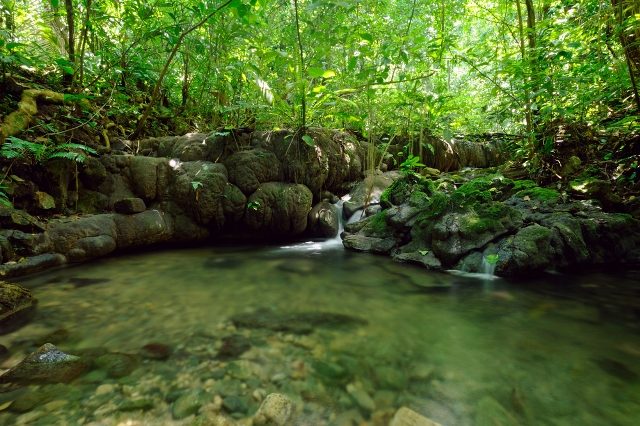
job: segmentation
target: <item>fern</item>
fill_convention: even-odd
[[[8,198],[8,196],[6,193],[6,187],[2,185],[0,185],[0,206],[12,208],[12,204]]]
[[[54,152],[48,155],[48,159],[60,158],[79,163],[83,163],[86,157],[85,155],[76,152],[62,151],[57,151],[59,152]]]

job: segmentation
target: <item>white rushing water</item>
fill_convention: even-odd
[[[336,236],[320,241],[313,241],[313,240],[286,246],[281,246],[280,249],[283,250],[309,252],[317,254],[325,250],[329,250],[342,249],[343,247],[341,235],[344,230],[344,202],[349,200],[349,196],[348,194],[333,205],[337,208],[338,224],[338,231]]]

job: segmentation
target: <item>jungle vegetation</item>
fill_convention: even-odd
[[[0,86],[3,97],[0,113],[6,117],[20,101],[17,89],[51,89],[65,94],[64,101],[91,100],[93,112],[79,107],[68,114],[68,125],[118,132],[122,137],[134,138],[151,135],[243,127],[265,129],[317,126],[348,129],[372,141],[395,135],[434,135],[449,140],[460,134],[506,133],[520,137],[512,149],[514,158],[536,168],[535,158],[550,154],[558,127],[565,125],[591,135],[601,161],[613,161],[623,179],[637,182],[638,138],[640,131],[640,3],[636,0],[247,0],[0,0]],[[34,126],[46,129],[51,123],[36,120]],[[30,128],[18,135],[7,135],[29,139]]]

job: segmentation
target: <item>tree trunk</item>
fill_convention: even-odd
[[[234,0],[227,0],[221,5],[195,24],[188,28],[180,34],[163,67],[157,80],[153,90],[151,99],[145,109],[140,119],[132,136],[133,139],[137,138],[141,135],[147,120],[153,107],[160,97],[160,91],[163,81],[176,54],[187,35],[203,25],[218,12],[228,6]]]
[[[73,0],[65,0],[65,4],[67,27],[68,35],[67,42],[67,46],[68,58],[71,63],[75,65],[75,30],[74,13]],[[73,74],[65,73],[63,79],[63,84],[69,86],[72,84],[74,75]]]
[[[295,23],[297,36],[297,40],[299,53],[299,68],[300,66],[299,75],[300,81],[301,103],[301,131],[305,133],[306,127],[306,88],[304,70],[304,54],[299,23],[298,0],[294,0]]]
[[[640,25],[626,29],[625,25],[628,20],[633,19],[636,14],[640,14],[640,4],[635,0],[611,0],[615,17],[618,24],[618,30],[619,37],[624,53],[630,78],[637,109],[640,112],[640,96],[637,84],[637,79],[640,74]]]
[[[527,60],[528,56],[525,41],[525,34],[522,10],[520,0],[516,0],[516,4],[518,19],[519,39],[522,66],[528,69],[528,61]],[[525,77],[522,83],[524,87],[523,91],[525,98],[525,112],[526,130],[530,139],[533,134],[533,123],[531,105],[531,97],[528,80],[525,72]]]
[[[81,35],[80,46],[79,65],[78,63],[79,72],[77,81],[78,87],[82,87],[83,83],[84,73],[84,58],[85,50],[87,42],[90,19],[92,0],[86,0],[86,11],[83,29]]]
[[[190,78],[189,77],[189,56],[187,52],[183,52],[184,75],[182,85],[182,96],[181,105],[183,109],[185,109],[188,101],[189,95]]]

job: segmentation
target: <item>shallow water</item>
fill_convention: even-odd
[[[636,270],[616,275],[549,276],[525,284],[436,273],[394,263],[387,258],[347,252],[334,244],[309,244],[296,246],[252,248],[244,247],[203,248],[130,255],[48,273],[23,281],[40,301],[37,316],[31,324],[0,339],[12,354],[2,365],[9,368],[46,340],[71,354],[95,347],[104,352],[138,354],[145,343],[158,342],[171,346],[172,356],[164,361],[145,359],[126,377],[112,377],[98,368],[70,384],[32,386],[25,390],[0,395],[0,424],[192,424],[194,418],[176,414],[176,399],[188,393],[198,394],[200,424],[211,424],[218,414],[245,420],[258,408],[260,399],[272,391],[287,394],[298,403],[297,424],[386,424],[394,410],[405,405],[445,425],[523,424],[538,425],[640,425],[640,276]],[[230,318],[247,318],[259,310],[269,310],[264,316],[294,323],[300,319],[289,314],[322,312],[347,315],[364,321],[343,326],[321,320],[313,330],[274,331],[263,328],[235,328]],[[241,344],[237,354],[222,357],[221,347],[229,348],[229,335]]]

